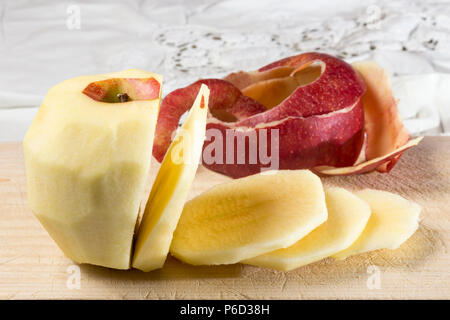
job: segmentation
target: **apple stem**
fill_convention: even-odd
[[[120,102],[128,102],[130,99],[127,93],[120,93],[116,95],[118,96],[117,97]]]

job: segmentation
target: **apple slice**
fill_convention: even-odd
[[[364,229],[371,214],[371,210],[368,204],[347,190],[340,188],[331,188],[325,190],[326,201],[328,212],[328,220],[289,248],[281,249],[266,254],[242,261],[242,263],[272,268],[284,271],[288,271],[321,260],[347,248],[360,236]]]
[[[152,155],[145,150],[151,150],[160,101],[161,76],[140,70],[127,70],[108,74],[84,76],[64,81],[49,90],[23,142],[27,180],[27,189],[29,206],[53,239],[69,258],[78,263],[87,263],[120,269],[129,269],[133,235]]]
[[[316,175],[306,170],[283,170],[269,172],[231,181],[214,187],[186,203],[172,242],[170,251],[172,255],[185,262],[195,265],[202,265],[231,264],[282,248],[289,247],[324,222],[327,218],[327,213],[324,194],[321,181]]]
[[[143,271],[150,271],[162,267],[166,259],[172,239],[172,235],[176,227],[190,188],[195,176],[200,158],[205,135],[208,106],[209,90],[206,85],[202,85],[186,119],[170,146],[165,156],[157,175],[148,200],[139,229],[132,266]]]
[[[417,230],[418,226],[419,217],[421,210],[420,206],[398,195],[378,190],[367,189],[354,193],[359,197],[368,203],[371,207],[372,213],[365,229],[361,235],[351,246],[344,250],[333,255],[335,259],[344,259],[350,256],[357,254],[380,249],[396,249],[403,243]]]

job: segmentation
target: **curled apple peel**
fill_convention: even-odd
[[[166,96],[161,105],[152,155],[161,162],[171,141],[172,133],[177,128],[180,117],[190,107],[201,84],[206,84],[211,90],[207,128],[207,138],[203,147],[203,165],[212,170],[234,178],[244,177],[268,169],[312,169],[319,173],[331,175],[335,174],[334,168],[340,169],[339,174],[361,173],[376,169],[381,172],[388,172],[407,148],[401,148],[409,141],[409,134],[402,125],[390,87],[389,79],[383,69],[373,62],[360,62],[352,66],[342,60],[326,54],[310,52],[279,60],[255,71],[231,73],[223,79],[204,79],[172,92]],[[268,167],[267,157],[277,165]],[[204,159],[207,153],[212,160]],[[243,144],[240,148],[239,141]]]
[[[367,89],[361,100],[364,106],[365,122],[365,130],[367,134],[367,146],[365,151],[367,162],[387,155],[395,151],[401,151],[403,146],[407,143],[410,137],[409,133],[403,126],[398,114],[397,103],[393,95],[389,78],[386,72],[377,63],[370,61],[353,63],[353,66],[363,77],[366,83]],[[383,162],[376,168],[380,172],[386,172],[390,171],[399,159],[402,152],[400,152],[395,157],[391,157],[388,161]]]

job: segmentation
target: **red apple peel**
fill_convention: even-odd
[[[350,173],[360,173],[375,169],[382,171],[389,171],[407,148],[400,148],[409,140],[409,135],[401,124],[387,78],[382,69],[375,65],[362,63],[353,67],[341,60],[325,54],[315,53],[307,53],[274,62],[256,71],[232,73],[223,79],[208,79],[202,80],[168,94],[162,102],[156,132],[153,154],[158,161],[162,160],[182,114],[188,110],[201,83],[206,84],[211,90],[207,131],[214,129],[225,139],[229,133],[237,140],[245,141],[244,155],[240,155],[236,143],[230,151],[226,143],[214,145],[215,151],[220,153],[219,161],[205,161],[205,154],[216,142],[212,139],[207,139],[204,144],[204,165],[210,169],[234,178],[244,177],[259,172],[268,166],[259,158],[254,162],[249,161],[253,148],[259,150],[263,141],[268,151],[273,149],[272,140],[277,143],[279,169],[315,169],[319,172],[326,169],[327,174],[334,174],[332,168],[345,168]],[[357,164],[361,153],[368,165],[358,164],[354,170],[348,170]],[[382,82],[384,92],[377,87],[377,82]],[[370,78],[374,72],[378,80]],[[231,153],[233,162],[226,157]],[[260,135],[264,130],[266,135]]]

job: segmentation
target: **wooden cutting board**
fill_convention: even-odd
[[[365,187],[376,188],[395,192],[420,204],[423,208],[420,229],[399,249],[394,251],[382,250],[349,258],[344,261],[324,260],[287,273],[256,267],[237,264],[228,266],[200,267],[189,266],[169,257],[163,269],[145,274],[136,270],[120,271],[87,265],[79,265],[80,289],[76,289],[76,265],[64,256],[27,207],[25,177],[21,145],[17,143],[4,143],[0,145],[0,299],[72,298],[127,299],[325,299],[385,298],[390,299],[417,298],[450,298],[450,255],[448,251],[450,244],[450,137],[426,137],[420,145],[406,152],[398,164],[390,174],[372,173],[360,176],[323,178],[324,185],[342,186],[356,190]],[[200,167],[190,197],[198,194],[213,185],[229,179]],[[152,171],[153,177],[158,166],[153,164]]]

